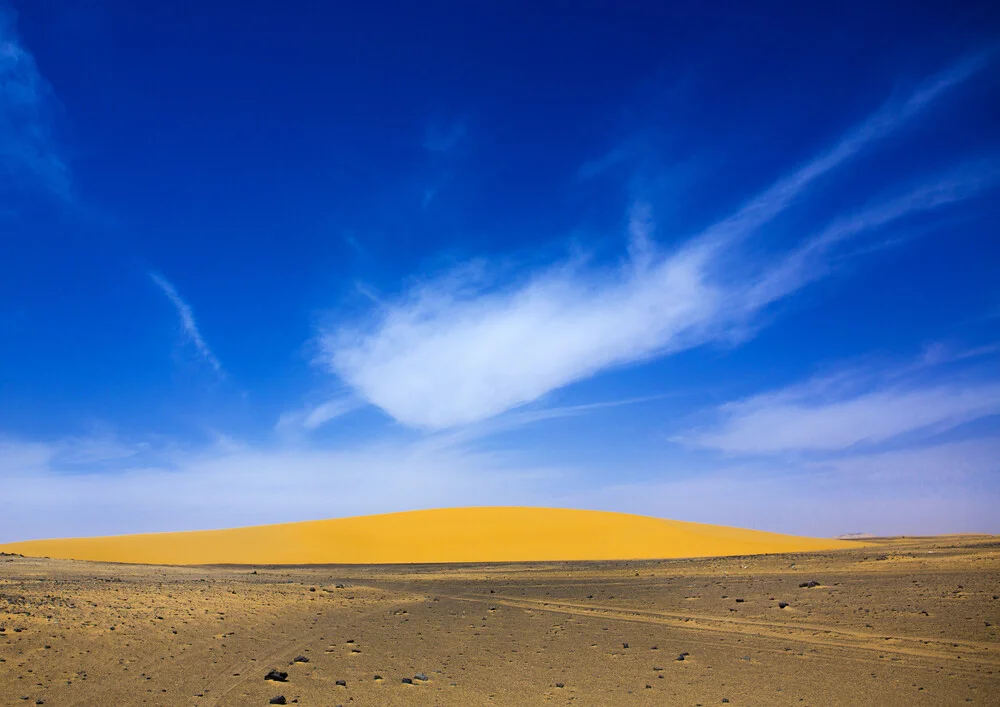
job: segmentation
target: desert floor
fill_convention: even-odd
[[[1000,704],[1000,537],[952,537],[876,540],[874,546],[837,551],[729,558],[628,562],[471,565],[272,567],[159,567],[0,557],[0,705],[265,705],[278,694],[300,705],[534,704],[779,705],[879,704],[890,705]],[[264,680],[271,669],[288,673],[285,682]]]

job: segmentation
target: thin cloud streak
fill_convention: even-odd
[[[161,289],[177,310],[184,332],[204,359],[213,369],[217,373],[221,375],[223,371],[221,364],[209,347],[202,336],[197,326],[191,307],[181,298],[173,284],[160,274],[153,272],[150,277],[157,286]]]
[[[821,378],[774,392],[723,405],[716,412],[723,419],[714,429],[677,436],[675,441],[734,454],[771,454],[793,452],[836,452],[859,446],[872,446],[920,431],[937,434],[985,417],[1000,414],[1000,381],[924,384],[877,379],[863,384],[849,375]],[[865,390],[847,392],[863,385]]]
[[[319,337],[327,367],[359,395],[407,426],[436,430],[474,423],[533,401],[551,391],[612,368],[743,335],[758,313],[823,274],[823,255],[841,241],[905,217],[971,197],[991,183],[996,171],[986,165],[950,181],[938,179],[899,199],[874,205],[853,221],[838,221],[773,265],[757,262],[758,274],[735,276],[724,268],[739,240],[773,220],[815,181],[870,144],[886,136],[980,67],[986,59],[977,57],[933,78],[902,103],[890,103],[823,155],[778,182],[730,216],[672,252],[657,251],[650,238],[655,224],[644,205],[634,207],[630,222],[630,260],[621,267],[587,270],[577,263],[561,264],[503,289],[487,290],[480,269],[461,270],[412,288],[396,302],[380,306],[373,325],[324,330]]]
[[[311,431],[315,430],[331,421],[363,407],[367,403],[352,396],[344,396],[329,400],[317,405],[291,412],[282,413],[276,426],[277,431],[300,429]]]
[[[15,29],[16,13],[0,3],[0,168],[13,182],[15,186],[29,182],[39,186],[61,199],[69,200],[71,196],[70,170],[57,149],[51,133],[51,122],[57,106],[51,87],[39,71],[33,56],[22,45]]]

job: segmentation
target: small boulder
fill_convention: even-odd
[[[413,680],[409,677],[405,677],[400,681],[404,684],[413,684]]]
[[[336,680],[335,684],[338,686],[346,687],[347,685],[345,680]]]
[[[279,695],[274,697],[269,700],[269,704],[278,705],[283,705],[287,704],[285,696]]]
[[[309,661],[310,660],[306,657],[302,655],[297,655],[293,660],[294,663],[308,663]]]
[[[778,605],[780,609],[784,609],[788,607],[790,605],[786,602],[779,602],[779,604]]]
[[[283,682],[287,681],[288,674],[285,672],[272,669],[266,674],[264,678],[265,680]]]
[[[425,681],[429,681],[430,678],[425,674],[423,673],[417,673],[414,677],[415,680]]]

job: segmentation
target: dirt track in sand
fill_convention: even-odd
[[[0,557],[0,704],[91,705],[263,705],[279,694],[302,705],[724,704],[984,704],[1000,703],[1000,538],[966,537],[876,540],[872,547],[838,551],[730,558],[628,562],[344,567],[158,567]],[[289,673],[286,683],[263,680],[271,668]]]

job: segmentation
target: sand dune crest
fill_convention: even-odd
[[[228,529],[103,537],[25,541],[0,546],[2,551],[54,558],[152,564],[310,564],[333,563],[358,564],[644,559],[740,555],[836,549],[859,544],[839,540],[810,538],[610,512],[527,507],[475,507],[439,509]]]

